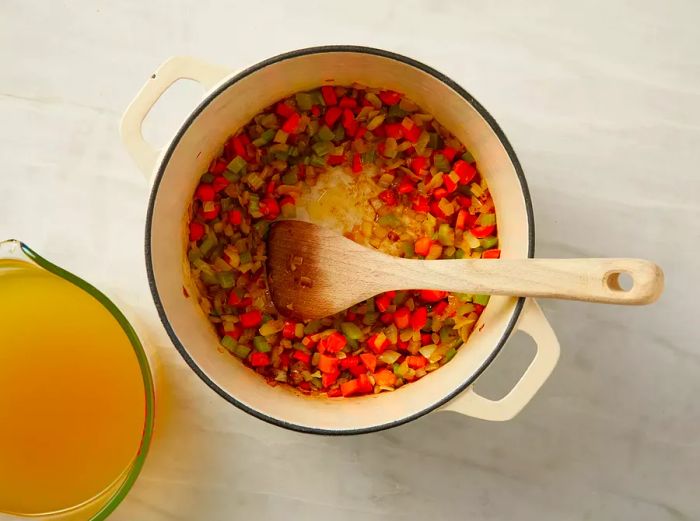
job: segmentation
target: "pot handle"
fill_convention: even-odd
[[[523,312],[517,324],[517,329],[524,332],[534,339],[537,347],[537,351],[534,358],[520,379],[506,396],[499,400],[490,400],[476,393],[472,386],[441,409],[458,412],[465,415],[491,421],[507,421],[517,415],[532,398],[549,376],[557,363],[560,352],[560,345],[551,326],[537,303],[534,299],[528,298],[525,302]]]
[[[142,132],[142,125],[143,121],[160,97],[177,81],[181,79],[191,79],[203,85],[207,90],[219,83],[221,79],[230,73],[228,69],[185,56],[174,56],[165,61],[147,81],[128,106],[122,117],[120,125],[120,135],[124,145],[145,176],[149,179],[161,150],[154,147],[144,139]]]

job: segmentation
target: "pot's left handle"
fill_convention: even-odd
[[[473,417],[493,421],[503,421],[510,420],[523,409],[544,383],[554,369],[560,354],[560,348],[559,343],[553,330],[539,306],[534,299],[527,298],[517,328],[532,337],[538,347],[534,358],[520,379],[509,393],[500,400],[491,400],[476,393],[472,386],[441,409],[449,410]]]
[[[222,78],[230,74],[230,70],[189,57],[183,56],[174,56],[165,61],[148,80],[129,105],[123,115],[120,125],[120,134],[123,143],[145,176],[149,179],[161,149],[156,148],[145,140],[142,133],[142,124],[145,118],[158,100],[175,82],[181,79],[189,79],[199,82],[208,90],[220,82]]]

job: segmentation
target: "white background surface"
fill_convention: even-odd
[[[137,312],[161,359],[156,440],[142,476],[113,519],[123,521],[267,519],[344,520],[464,519],[477,520],[688,520],[700,518],[700,342],[697,314],[700,173],[697,165],[700,140],[700,2],[596,2],[362,1],[347,2],[131,1],[1,1],[0,8],[0,238],[19,237],[49,259],[88,280]],[[550,380],[521,415],[507,424],[489,423],[440,412],[388,432],[349,438],[320,438],[285,431],[245,415],[216,396],[187,367],[162,332],[148,293],[143,257],[143,235],[147,184],[121,146],[116,129],[120,114],[151,72],[171,54],[189,54],[236,69],[294,48],[329,43],[356,43],[386,48],[417,58],[451,76],[475,96],[500,122],[522,161],[534,200],[538,256],[638,256],[656,260],[666,270],[667,290],[657,305],[645,308],[622,308],[559,302],[542,303],[562,343],[562,358]],[[197,101],[198,91],[189,85],[164,100],[147,127],[147,136],[163,142]],[[504,392],[527,360],[528,343],[516,338],[486,375],[482,389]]]

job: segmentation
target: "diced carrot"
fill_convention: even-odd
[[[370,353],[363,353],[359,355],[362,361],[365,366],[370,372],[374,372],[376,365],[377,359],[375,355]]]
[[[409,324],[411,312],[409,308],[404,306],[395,311],[393,316],[394,322],[396,326],[399,330],[407,328]]]
[[[321,372],[326,373],[331,373],[337,370],[337,368],[339,361],[337,358],[321,354],[319,358],[318,368]]]
[[[490,249],[492,250],[487,250],[482,253],[482,258],[487,259],[496,259],[500,258],[500,253],[501,253],[500,249]]]
[[[410,355],[406,357],[406,361],[409,367],[415,369],[421,368],[427,365],[427,359],[421,355]]]
[[[427,309],[424,305],[414,310],[411,316],[411,326],[414,331],[418,331],[424,327],[427,323]]]
[[[341,393],[343,397],[347,397],[359,392],[359,383],[357,379],[354,379],[341,384],[340,387]]]
[[[380,386],[384,386],[393,387],[396,382],[396,378],[395,374],[390,370],[385,368],[378,371],[374,374],[375,383]]]
[[[414,245],[414,250],[416,254],[423,256],[427,256],[430,250],[432,244],[432,240],[428,237],[422,237],[417,240]]]

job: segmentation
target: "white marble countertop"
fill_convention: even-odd
[[[340,520],[468,519],[477,520],[688,520],[700,518],[700,337],[693,297],[700,283],[697,254],[700,237],[700,177],[697,164],[700,139],[700,4],[692,1],[496,2],[433,0],[394,2],[359,0],[344,3],[193,1],[77,1],[49,2],[6,0],[0,4],[0,238],[19,237],[46,257],[92,282],[139,313],[162,362],[156,436],[148,462],[132,493],[112,517],[117,521],[269,519]],[[143,235],[147,184],[122,147],[116,130],[120,114],[151,72],[169,55],[188,54],[238,69],[285,50],[327,43],[354,43],[382,47],[415,57],[450,75],[480,100],[502,125],[522,161],[534,199],[538,256],[638,256],[653,259],[665,268],[668,289],[656,306],[635,309],[560,302],[542,303],[563,345],[556,371],[521,415],[508,423],[490,423],[438,412],[391,431],[357,437],[323,438],[289,432],[254,419],[224,402],[199,381],[171,346],[158,321],[147,287],[143,256]],[[183,87],[168,96],[148,124],[148,138],[163,141],[196,102],[198,91]],[[527,342],[515,338],[484,377],[481,389],[506,390],[526,360]]]

